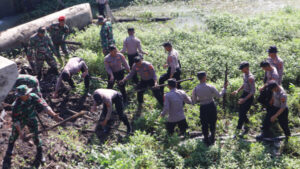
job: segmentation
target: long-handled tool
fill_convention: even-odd
[[[167,86],[167,84],[163,84],[159,85],[149,88],[152,90],[157,89],[159,89],[161,87]],[[187,78],[189,79],[185,79],[176,81],[176,83],[182,83],[180,82],[191,81],[195,79],[193,78]],[[143,91],[147,91],[145,90],[150,89],[148,88],[141,88],[143,89],[139,89],[135,90],[138,92]]]

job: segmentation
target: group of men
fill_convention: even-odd
[[[142,50],[140,40],[134,36],[135,32],[134,28],[128,28],[128,36],[124,41],[123,49],[119,52],[114,43],[112,28],[111,23],[107,21],[104,17],[100,16],[98,19],[101,26],[101,33],[100,31],[103,53],[105,54],[104,63],[108,76],[108,82],[107,89],[98,89],[94,91],[93,96],[94,103],[90,111],[97,111],[98,106],[102,105],[102,113],[99,123],[103,128],[107,127],[113,111],[113,105],[115,105],[116,111],[122,121],[127,127],[127,131],[129,134],[132,130],[127,117],[124,113],[124,105],[128,104],[128,98],[125,87],[127,81],[131,79],[137,84],[137,100],[140,106],[144,103],[143,95],[146,90],[151,89],[158,102],[163,108],[161,116],[168,115],[166,127],[169,134],[174,133],[174,129],[178,125],[181,134],[185,135],[188,125],[183,108],[185,104],[200,104],[200,119],[202,127],[202,132],[204,136],[204,142],[208,145],[214,144],[217,118],[217,110],[214,98],[219,98],[226,93],[227,83],[225,83],[221,92],[217,91],[215,87],[207,83],[207,73],[203,71],[197,73],[197,77],[200,83],[194,89],[190,98],[182,89],[179,82],[181,73],[181,66],[178,53],[170,42],[166,42],[162,45],[168,54],[164,67],[168,71],[158,79],[153,65],[145,60],[142,55],[147,53]],[[28,59],[30,63],[36,67],[38,78],[28,75],[20,75],[15,86],[17,98],[13,104],[12,114],[13,124],[13,128],[3,165],[9,167],[14,143],[19,136],[23,138],[23,130],[24,126],[28,126],[30,131],[34,133],[34,141],[37,147],[37,157],[38,161],[43,161],[42,153],[41,142],[38,136],[37,112],[45,111],[52,116],[58,121],[62,119],[55,113],[51,109],[44,100],[39,87],[39,81],[41,78],[41,68],[45,60],[48,63],[52,72],[59,73],[51,49],[59,59],[59,46],[67,56],[68,54],[64,41],[69,31],[68,27],[64,24],[65,18],[60,16],[58,24],[54,24],[49,28],[51,39],[45,34],[46,29],[40,28],[37,34],[30,39],[30,50],[28,53]],[[281,86],[283,71],[283,62],[277,55],[277,47],[271,46],[268,51],[270,57],[265,61],[261,62],[260,66],[266,73],[264,85],[260,90],[262,96],[259,100],[267,108],[267,114],[263,122],[262,133],[257,139],[261,139],[267,136],[269,132],[270,124],[278,118],[280,124],[287,138],[291,135],[288,126],[287,94]],[[247,114],[254,100],[255,89],[255,76],[251,74],[249,62],[241,62],[239,68],[244,75],[244,83],[240,88],[231,94],[235,95],[243,89],[243,93],[238,101],[239,107],[239,119],[237,127],[238,134],[244,125],[244,134],[248,132],[249,128],[249,121]],[[76,87],[72,79],[73,75],[78,74],[81,70],[85,85],[87,93],[89,90],[90,76],[88,70],[88,66],[82,58],[76,57],[72,57],[66,64],[62,70],[57,81],[53,97],[57,97],[63,81],[68,82],[72,88]],[[164,87],[157,84],[163,84],[168,81],[169,92],[164,95]],[[119,87],[120,92],[112,89],[115,81]],[[129,65],[125,57],[122,53],[127,54]],[[125,77],[125,69],[129,73]]]

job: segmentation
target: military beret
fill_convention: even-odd
[[[246,61],[244,61],[240,63],[239,70],[241,70],[246,67],[249,67],[249,63]]]
[[[58,21],[65,21],[65,16],[60,16],[58,19]]]
[[[269,53],[277,53],[278,51],[277,47],[275,46],[270,46],[268,50],[266,51]]]

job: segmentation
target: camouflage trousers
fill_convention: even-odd
[[[35,59],[35,63],[36,61],[35,65],[36,73],[38,74],[42,72],[42,70],[45,60],[49,66],[53,69],[57,69],[57,64],[55,59],[51,53],[37,53]]]
[[[61,57],[60,52],[60,48],[61,48],[66,58],[68,58],[68,54],[69,54],[67,46],[65,43],[54,43],[54,47],[56,51],[57,55],[57,58],[60,58]]]
[[[21,122],[21,129],[23,129],[26,125],[29,128],[30,132],[34,134],[34,137],[33,137],[35,145],[38,147],[41,147],[42,146],[42,142],[39,138],[38,133],[38,121],[35,119],[28,119],[28,120]],[[10,136],[9,141],[10,144],[14,144],[14,142],[18,139],[19,135],[19,134],[15,126],[12,127],[12,132]]]

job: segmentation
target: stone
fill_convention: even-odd
[[[42,26],[47,27],[48,27],[52,24],[58,22],[59,15],[60,16],[65,16],[66,18],[66,24],[71,28],[76,28],[81,29],[88,25],[92,23],[92,13],[91,8],[89,3],[83,3],[85,4],[76,5],[62,10],[29,22],[12,28],[7,30],[0,33],[0,51],[3,51],[15,48],[21,47],[22,43],[27,44],[30,37],[37,32],[38,28]]]
[[[2,103],[11,89],[12,89],[15,83],[18,76],[18,71],[16,63],[12,61],[0,56],[0,103]]]

